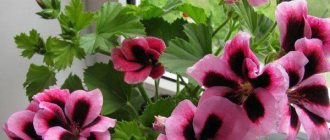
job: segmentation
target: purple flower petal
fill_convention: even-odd
[[[135,84],[140,83],[147,79],[150,74],[152,70],[152,66],[150,65],[148,65],[136,71],[131,71],[125,72],[125,74],[124,78],[125,82],[131,84]]]
[[[141,69],[143,66],[144,65],[133,61],[130,61],[126,60],[126,59],[121,50],[122,49],[116,48],[115,47],[112,51],[112,58],[114,66],[115,69],[119,71],[133,71]]]

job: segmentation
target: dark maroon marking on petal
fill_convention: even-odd
[[[63,110],[65,106],[65,103],[62,101],[55,99],[51,100],[50,102],[55,104],[62,108]]]
[[[97,139],[95,134],[93,133],[91,133],[89,137],[88,136],[87,140],[96,140]]]
[[[243,78],[244,78],[243,69],[243,64],[245,57],[244,52],[241,50],[236,51],[238,52],[233,53],[230,57],[229,64],[232,70],[232,72],[233,70],[235,74]]]
[[[297,128],[298,126],[298,122],[299,122],[297,113],[295,109],[295,108],[290,105],[290,109],[289,107],[290,111],[290,124],[291,128]]]
[[[26,134],[31,138],[35,139],[36,140],[42,140],[42,138],[38,135],[37,134],[35,130],[32,122],[29,123],[28,123],[24,126],[24,130],[23,130],[25,134]]]
[[[241,98],[243,97],[240,97],[244,94],[241,94],[233,92],[228,92],[230,93],[226,93],[224,96],[225,98],[236,104],[241,105],[242,105],[242,101]]]
[[[187,140],[196,140],[195,135],[195,133],[193,127],[193,121],[192,120],[190,121],[189,122],[184,128],[184,132],[183,130],[184,136],[184,138]]]
[[[134,56],[137,60],[135,61],[142,63],[146,63],[149,59],[149,57],[146,53],[146,49],[145,51],[142,47],[138,46],[134,46],[133,48],[132,46],[132,51],[134,55]]]
[[[86,118],[90,110],[90,105],[88,101],[81,99],[77,101],[74,107],[73,115],[72,115],[73,117],[72,118],[75,123],[77,123],[78,127],[81,127],[83,125]]]
[[[18,138],[12,138],[12,140],[22,140],[24,139]]]
[[[69,130],[69,126],[64,122],[63,121],[60,117],[61,116],[56,115],[54,116],[47,121],[49,129],[50,128],[56,126],[61,126],[61,127],[66,129]]]
[[[227,87],[236,88],[239,86],[237,82],[222,75],[212,71],[211,71],[209,72],[208,72],[204,78],[203,83],[204,86],[210,88],[208,87],[219,86],[223,86]]]
[[[213,114],[211,114],[208,118],[205,123],[205,125],[202,131],[201,136],[201,140],[206,140],[214,138],[215,135],[220,128],[221,128],[222,124],[222,120],[215,115]]]
[[[91,127],[92,126],[96,124],[101,121],[101,117],[99,115],[94,121],[84,127],[85,128]]]
[[[248,116],[251,121],[255,123],[256,122],[257,122],[259,118],[263,117],[265,113],[265,110],[262,104],[259,100],[255,94],[250,94],[249,96],[244,103],[244,105],[243,106],[246,111]]]
[[[324,125],[322,124],[326,123],[325,119],[317,115],[302,107],[303,110],[308,116],[315,125]]]
[[[71,134],[67,132],[63,132],[65,133],[62,133],[60,137],[59,136],[60,140],[78,140],[78,138]]]
[[[317,26],[311,26],[312,34],[312,38],[316,38],[322,40],[323,40],[323,36],[319,33],[321,32]]]
[[[309,54],[308,56],[306,56],[309,61],[308,62],[305,66],[305,71],[303,80],[304,79],[306,79],[311,76],[315,74],[316,74],[317,70],[316,72],[316,65],[317,67],[319,60],[318,62],[317,54],[313,53]]]
[[[327,87],[323,85],[313,85],[311,86],[307,86],[299,88],[296,91],[299,95],[308,101],[312,103],[324,106],[328,106],[330,104],[329,100],[328,91]]]
[[[297,83],[298,85],[298,83],[300,79],[300,78],[299,74],[293,71],[288,71],[287,74],[288,72],[289,80],[289,88],[290,88],[296,85]]]
[[[270,85],[270,76],[268,72],[266,71],[264,72],[259,76],[257,78],[251,79],[251,84],[252,82],[253,87],[257,88],[260,87],[265,88]]]
[[[305,21],[303,17],[299,18],[300,17],[296,17],[290,16],[287,25],[287,31],[283,41],[282,48],[287,52],[296,50],[294,46],[296,41],[299,39],[304,37],[304,33]]]

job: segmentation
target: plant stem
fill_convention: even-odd
[[[216,35],[216,33],[228,23],[232,17],[233,16],[229,16],[225,21],[216,28],[212,34],[212,37]]]
[[[177,96],[178,95],[180,91],[180,83],[179,74],[177,74],[176,85],[177,83],[176,91]]]
[[[159,95],[159,86],[160,80],[158,79],[159,80],[154,80],[155,86],[155,94],[154,101],[155,103],[158,99]]]
[[[137,118],[139,117],[139,113],[138,112],[130,102],[126,102],[126,105],[132,110],[135,115],[136,119]]]
[[[147,104],[150,104],[151,102],[150,98],[149,98],[147,93],[144,87],[143,83],[139,83],[141,84],[137,84],[139,85],[137,86],[140,93],[143,98]]]
[[[276,21],[272,26],[260,40],[261,41],[256,42],[254,46],[256,46],[256,47],[262,44],[269,36],[274,30],[277,24]]]

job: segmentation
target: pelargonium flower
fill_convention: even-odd
[[[325,120],[330,120],[330,104],[326,82],[323,76],[318,73],[330,71],[330,65],[323,54],[321,41],[314,39],[308,39],[304,38],[298,40],[295,44],[295,48],[297,51],[290,52],[275,62],[283,66],[287,72],[289,77],[289,88],[284,97],[284,104],[281,124],[281,131],[288,133],[287,140],[294,140],[302,124],[310,140],[319,139],[328,139],[330,136],[328,128]]]
[[[248,0],[249,4],[252,6],[260,6],[265,4],[269,2],[269,0]],[[225,0],[225,2],[230,4],[233,3],[240,1],[238,0]]]
[[[243,114],[248,118],[246,123],[253,127],[252,128],[253,133],[259,136],[264,136],[276,132],[277,125],[276,124],[279,119],[277,115],[277,108],[278,102],[274,96],[278,96],[286,92],[288,87],[288,77],[284,70],[281,66],[274,64],[268,64],[260,71],[258,59],[249,48],[250,35],[244,32],[240,32],[231,40],[226,43],[223,57],[217,57],[212,55],[208,55],[196,63],[193,67],[189,68],[187,73],[195,79],[199,84],[203,85],[206,89],[198,103],[202,103],[211,97],[218,96],[229,100],[242,108]]]
[[[39,138],[40,139],[48,140],[67,139],[78,139],[80,140],[86,139],[110,140],[110,134],[107,128],[114,127],[115,123],[115,120],[110,118],[99,115],[100,113],[103,102],[103,98],[101,93],[99,90],[95,90],[88,92],[80,90],[73,92],[71,95],[68,90],[63,90],[55,88],[43,92],[33,96],[33,100],[27,108],[28,110],[15,113],[10,117],[4,127],[4,129],[8,136],[12,138],[18,138],[26,140]]]
[[[127,39],[123,41],[122,45],[118,48],[114,48],[112,51],[112,59],[116,70],[124,72],[125,75],[124,80],[130,84],[134,84],[142,82],[150,75],[153,79],[158,79],[164,74],[165,70],[162,64],[158,61],[160,56],[164,52],[165,48],[165,44],[161,39],[153,37],[148,37],[144,38],[140,37],[140,38]]]
[[[238,139],[242,138],[249,139],[248,131],[249,127],[242,120],[242,111],[238,111],[241,109],[229,101],[219,97],[215,97],[199,105],[197,108],[188,100],[181,101],[173,111],[170,117],[166,119],[165,124],[165,133],[160,134],[156,140],[186,140],[209,139]],[[232,119],[232,114],[236,114],[235,119]],[[231,114],[229,112],[230,110]]]
[[[326,55],[330,55],[330,19],[324,19],[311,16],[307,15],[307,5],[306,0],[294,0],[287,2],[283,2],[278,5],[276,11],[276,18],[280,31],[280,40],[281,46],[285,52],[294,51],[295,49],[294,45],[297,40],[304,37],[311,38],[316,38],[321,40],[323,44],[323,49]]]

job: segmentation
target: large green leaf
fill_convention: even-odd
[[[186,69],[194,64],[200,59],[206,55],[212,53],[212,46],[211,37],[212,31],[210,26],[199,24],[201,25],[192,24],[188,24],[184,26],[184,31],[186,35],[188,38],[188,40],[186,40],[179,38],[174,39],[170,41],[169,46],[161,57],[160,60],[162,64],[172,72],[177,73],[184,75],[185,75],[186,71]]]
[[[118,122],[116,123],[115,132],[112,136],[111,138],[114,140],[146,140],[145,136],[141,130],[141,128],[138,123],[139,122],[134,121],[128,122],[122,121],[124,122]]]
[[[145,34],[143,25],[140,23],[139,18],[131,14],[127,14],[123,7],[120,4],[112,2],[106,2],[102,7],[97,16],[96,27],[96,34],[89,34],[82,37],[80,43],[82,48],[84,48],[85,52],[90,53],[95,53],[99,49],[109,52],[110,49],[114,46],[110,40],[115,36],[120,35],[127,37],[132,37],[141,36]]]
[[[108,114],[112,113],[116,111],[125,105],[130,99],[131,98],[132,86],[124,82],[123,73],[118,72],[114,70],[113,65],[112,63],[106,64],[100,63],[96,63],[96,64],[87,68],[84,73],[84,82],[89,90],[92,90],[97,88],[101,90],[103,95],[104,101],[103,107],[102,110],[102,114]]]
[[[33,64],[31,64],[27,74],[26,77],[26,79],[23,85],[26,89],[26,93],[30,100],[32,97],[32,96],[55,84],[56,84],[55,72],[45,66],[40,66]]]
[[[15,36],[15,43],[16,43],[18,48],[23,50],[22,51],[21,56],[26,57],[30,59],[35,53],[44,54],[45,52],[45,47],[43,39],[41,38],[39,33],[35,30],[34,29],[29,32],[29,35],[25,34],[26,33],[22,33],[19,35]]]
[[[70,74],[66,80],[65,80],[63,85],[60,87],[63,89],[69,89],[70,92],[72,92],[76,90],[84,90],[84,87],[83,87],[81,79],[80,80],[79,76],[72,74]]]

